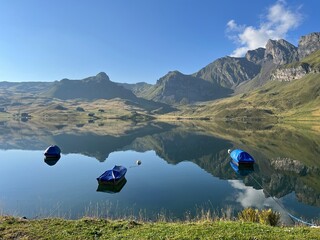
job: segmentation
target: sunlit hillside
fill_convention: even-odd
[[[289,120],[316,120],[320,118],[320,74],[318,70],[320,63],[320,51],[318,51],[308,57],[297,63],[284,66],[281,68],[291,68],[303,64],[307,64],[311,67],[312,71],[300,79],[289,81],[279,81],[276,79],[253,91],[217,101],[203,103],[186,108],[181,111],[181,115],[186,116],[198,116],[214,118],[239,119],[258,118],[270,119],[277,117]]]

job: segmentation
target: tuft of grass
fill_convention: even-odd
[[[280,221],[280,213],[272,211],[271,209],[265,210],[266,209],[262,210],[247,208],[240,212],[238,216],[239,220],[246,222],[255,222],[260,223],[266,225],[275,226],[279,225]]]

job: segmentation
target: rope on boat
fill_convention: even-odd
[[[288,212],[286,208],[273,197],[269,192],[265,190],[257,180],[251,175],[253,174],[248,174],[248,176],[249,176],[262,188],[260,189],[264,189],[264,191],[278,204],[280,208],[282,208],[285,213],[286,211],[286,213],[290,218],[293,222],[294,224],[295,222],[296,221],[302,223],[306,225],[314,227],[314,226],[318,226],[312,223],[307,222],[294,216]]]

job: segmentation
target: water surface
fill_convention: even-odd
[[[145,219],[156,219],[162,217],[173,219],[186,219],[200,216],[204,210],[219,215],[232,215],[246,207],[271,208],[282,213],[282,221],[290,223],[287,212],[307,221],[317,221],[320,215],[319,158],[319,134],[311,129],[291,128],[275,126],[237,126],[212,123],[201,124],[187,123],[152,123],[122,127],[116,132],[105,127],[91,124],[90,128],[64,125],[39,125],[31,123],[3,123],[1,127],[0,152],[0,210],[2,214],[25,216],[29,218],[54,217],[79,218],[85,216],[93,216],[114,218],[125,217],[135,217]],[[255,172],[247,176],[239,176],[231,169],[227,152],[228,148],[241,148],[251,153],[256,159]],[[99,188],[96,178],[107,169],[111,169],[115,165],[122,165],[128,168],[125,185],[115,193],[105,192]],[[51,144],[57,144],[62,150],[62,157],[55,163],[48,164],[44,161],[43,154],[44,149]],[[141,161],[141,165],[136,164],[137,159]]]

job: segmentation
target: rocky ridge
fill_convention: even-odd
[[[320,32],[316,32],[303,36],[302,36],[299,41],[298,48],[299,58],[300,60],[314,52],[319,49],[320,49]]]
[[[269,40],[266,45],[265,55],[264,58],[267,59],[271,59],[275,64],[280,65],[286,64],[297,61],[299,60],[298,55],[298,48],[293,45],[290,43],[282,39],[278,40]]]
[[[272,74],[270,78],[272,80],[284,81],[289,82],[291,81],[300,79],[308,74],[313,73],[320,73],[320,68],[319,64],[313,64],[307,63],[313,58],[317,58],[320,54],[320,50],[318,50],[310,55],[306,58],[301,60],[301,62],[293,64],[282,66],[276,69]]]

